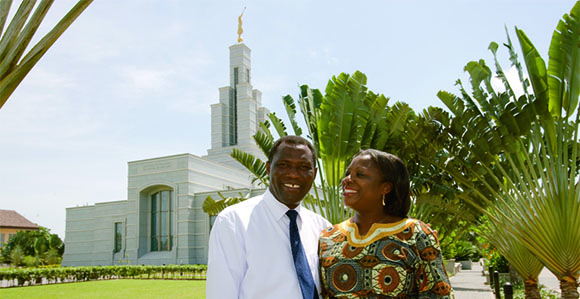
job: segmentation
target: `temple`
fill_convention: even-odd
[[[253,192],[258,194],[264,191],[251,183],[250,173],[230,156],[233,148],[240,149],[262,159],[267,159],[251,138],[259,129],[259,123],[265,119],[268,110],[261,106],[261,92],[251,85],[251,50],[241,42],[229,47],[229,85],[219,88],[219,101],[211,106],[211,148],[206,156],[201,157],[187,153],[128,162],[127,200],[97,203],[93,205],[66,208],[65,249],[62,266],[134,264],[207,264],[208,242],[212,219],[200,208],[206,197],[220,198],[217,191],[226,196],[237,196],[241,193]]]

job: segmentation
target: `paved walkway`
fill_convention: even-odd
[[[449,279],[454,290],[455,299],[496,299],[489,285],[485,285],[486,278],[482,274],[482,266],[477,263],[473,263],[472,270],[462,270]]]
[[[550,290],[559,294],[560,294],[560,285],[559,281],[555,275],[551,273],[548,269],[544,267],[544,268],[540,274],[538,280],[539,280],[539,284]]]

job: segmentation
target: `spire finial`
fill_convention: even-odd
[[[242,32],[243,34],[242,23],[242,17],[245,11],[246,7],[245,6],[242,12],[238,18],[238,32],[237,30],[238,36],[238,40],[237,38],[238,43],[241,43],[243,40],[241,36]]]

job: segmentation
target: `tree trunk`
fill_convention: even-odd
[[[560,280],[561,294],[561,299],[578,299],[579,297],[578,288],[579,284],[577,279],[576,278],[567,276]]]
[[[540,291],[539,290],[538,285],[538,281],[536,280],[526,280],[524,283],[525,288],[524,293],[525,291],[525,298],[528,299],[541,299]]]

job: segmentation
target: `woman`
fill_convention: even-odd
[[[323,298],[454,298],[447,274],[444,269],[440,247],[435,233],[424,223],[419,220],[408,218],[407,214],[410,208],[410,185],[408,172],[403,162],[396,156],[376,150],[362,150],[357,154],[348,168],[342,183],[344,203],[355,211],[355,216],[322,232],[319,249],[322,292]]]

